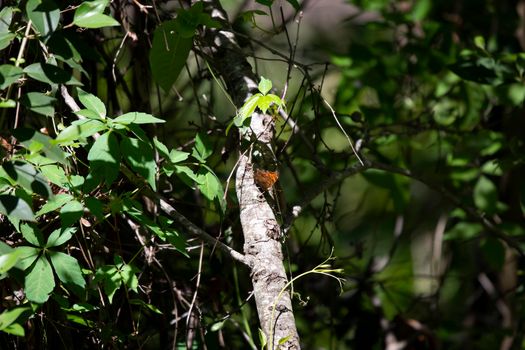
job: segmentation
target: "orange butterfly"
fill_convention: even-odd
[[[262,189],[266,191],[270,189],[276,183],[279,178],[279,172],[277,171],[272,171],[259,169],[255,169],[254,176],[255,183]]]

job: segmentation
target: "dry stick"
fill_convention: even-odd
[[[15,63],[15,67],[20,67],[20,63],[24,55],[25,48],[27,44],[29,33],[31,29],[32,22],[33,21],[29,20],[23,37]],[[17,128],[18,124],[18,120],[20,107],[20,103],[19,101],[21,93],[21,86],[18,89],[18,98],[16,106],[16,112],[15,117],[14,128]],[[9,99],[12,89],[13,84],[9,85],[5,100]],[[5,115],[7,112],[7,108],[2,111],[2,120],[4,120]]]
[[[193,295],[193,297],[188,310],[188,314],[186,320],[186,326],[188,331],[190,331],[190,321],[192,317],[193,308],[195,304],[197,298],[199,286],[200,286],[200,281],[202,270],[202,266],[204,250],[204,244],[201,240],[200,252],[199,257],[199,262],[197,274],[197,278],[195,286],[195,291]]]

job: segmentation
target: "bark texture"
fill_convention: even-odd
[[[250,131],[241,136],[241,151],[236,174],[236,191],[239,202],[241,223],[244,237],[244,255],[251,268],[251,276],[261,328],[266,336],[269,349],[300,349],[298,334],[296,328],[289,291],[282,292],[287,282],[287,277],[284,267],[281,241],[282,231],[272,207],[272,198],[258,188],[254,181],[254,166],[264,166],[263,162],[268,163],[268,154],[273,155],[271,142],[273,137],[273,117],[255,112],[251,118]],[[219,73],[226,85],[227,89],[238,109],[257,87],[258,80],[240,47],[238,45],[225,13],[217,0],[205,0],[205,10],[223,25],[220,29],[208,29],[203,32],[201,45],[202,53],[208,57],[208,61],[215,71]],[[288,339],[279,345],[280,340]]]

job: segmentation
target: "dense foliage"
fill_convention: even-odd
[[[243,239],[233,181],[240,141],[238,136],[255,110],[274,116],[276,169],[258,174],[262,187],[270,191],[276,179],[274,195],[285,198],[275,205],[282,229],[296,322],[304,349],[522,349],[523,342],[524,196],[525,4],[506,1],[349,1],[341,4],[329,1],[223,1],[239,42],[260,79],[258,91],[237,110],[229,95],[233,84],[218,77],[212,55],[202,48],[205,29],[222,27],[204,8],[202,1],[115,1],[0,0],[0,281],[0,348],[200,348],[253,349],[263,347],[248,271],[210,238],[242,252]],[[339,23],[315,23],[318,5],[349,15]]]

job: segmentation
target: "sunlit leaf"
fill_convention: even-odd
[[[0,65],[0,90],[6,89],[8,87],[12,84],[14,83],[23,76],[23,70],[20,68],[13,65],[7,64],[2,64],[4,65]]]
[[[55,283],[52,268],[46,257],[42,255],[36,261],[26,275],[24,284],[26,296],[30,301],[37,303],[43,303],[47,301],[49,297],[49,295],[55,287]]]
[[[155,162],[153,149],[150,144],[134,138],[124,138],[121,143],[122,156],[135,172],[143,176],[154,190],[156,190],[156,177],[157,167]]]
[[[73,22],[76,25],[80,27],[91,28],[93,29],[98,28],[113,26],[118,26],[121,24],[113,18],[107,15],[103,14],[104,7],[100,6],[101,2],[97,1],[84,1],[75,11]]]
[[[165,121],[161,119],[155,117],[149,114],[145,113],[134,112],[130,112],[122,115],[112,120],[114,123],[118,123],[126,125],[131,124],[141,124],[160,123],[164,123]]]
[[[51,251],[53,252],[49,252],[49,256],[54,269],[58,277],[64,284],[69,285],[73,285],[84,289],[86,283],[82,275],[81,269],[79,264],[77,260],[73,257],[64,253]]]
[[[80,101],[86,109],[96,113],[100,119],[106,117],[106,108],[103,102],[96,96],[92,94],[86,92],[79,88],[77,88],[78,97]]]
[[[40,34],[45,42],[57,28],[60,20],[60,8],[51,0],[28,0],[26,7],[26,11],[33,25]]]
[[[32,111],[39,114],[50,117],[54,115],[55,110],[54,105],[56,101],[56,98],[47,95],[43,93],[37,92],[28,92],[22,96],[20,102],[26,107]]]

